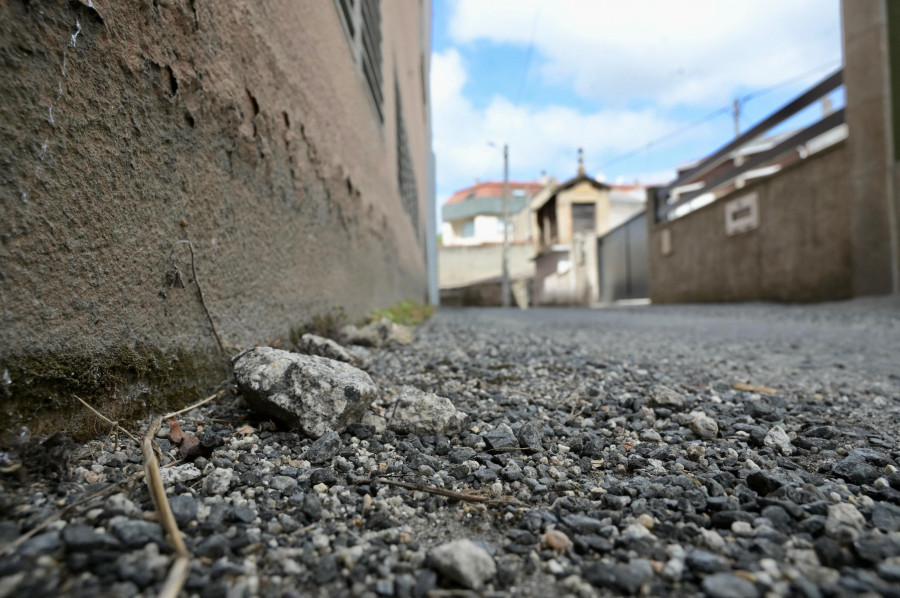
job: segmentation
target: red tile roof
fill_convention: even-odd
[[[485,197],[502,197],[503,191],[503,181],[486,181],[458,191],[452,195],[445,205],[458,203],[470,198]],[[530,196],[534,195],[544,187],[542,183],[535,181],[521,182],[523,181],[509,181],[510,191],[522,189]]]

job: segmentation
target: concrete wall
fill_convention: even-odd
[[[372,307],[425,296],[424,236],[430,148],[427,97],[430,3],[413,0],[382,1],[384,123],[377,120],[334,2],[190,2],[186,0],[124,3],[0,1],[0,268],[0,369],[8,371],[12,384],[3,386],[3,424],[70,405],[74,391],[122,414],[163,399],[186,400],[222,380],[227,371],[201,306],[185,240],[191,240],[206,302],[225,343],[245,346],[287,336],[291,327],[339,304],[355,317]],[[396,86],[399,90],[419,202],[415,218],[403,206],[398,187]]]
[[[851,240],[848,226],[851,186],[845,175],[848,156],[848,147],[842,143],[789,167],[777,176],[747,186],[679,219],[657,226],[649,225],[650,296],[653,303],[768,300],[783,301],[818,301],[848,298],[852,295]],[[725,231],[725,206],[728,201],[755,192],[759,202],[759,228],[728,237]],[[662,237],[667,229],[671,239],[672,253],[663,256]]]
[[[467,285],[502,275],[502,244],[492,244],[473,246],[443,246],[439,248],[439,284],[442,289]],[[531,276],[534,271],[534,247],[529,243],[516,243],[509,246],[509,268],[511,277]]]

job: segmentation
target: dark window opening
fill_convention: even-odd
[[[594,232],[596,224],[595,211],[595,204],[591,203],[577,203],[572,205],[572,227],[573,233]]]

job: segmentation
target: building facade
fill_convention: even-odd
[[[600,284],[596,262],[597,239],[643,210],[645,202],[645,189],[638,185],[627,185],[610,186],[587,175],[579,157],[578,175],[562,183],[551,183],[535,196],[531,203],[532,226],[534,230],[535,266],[535,277],[532,289],[533,301],[537,304],[590,304],[600,300]]]
[[[474,185],[458,191],[451,196],[442,208],[441,244],[439,250],[439,279],[442,303],[473,305],[501,305],[501,292],[504,226],[503,209],[503,181],[478,182]],[[533,196],[543,188],[544,183],[511,181],[509,185],[509,269],[516,303],[527,304],[526,288],[534,273],[532,234],[532,223],[528,206]]]

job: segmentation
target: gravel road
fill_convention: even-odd
[[[811,306],[768,305],[652,306],[601,309],[443,310],[418,329],[412,345],[357,352],[380,391],[371,413],[390,419],[394,400],[406,385],[447,398],[469,417],[461,434],[397,434],[372,422],[352,426],[327,446],[274,426],[250,411],[241,396],[232,396],[184,415],[181,426],[215,448],[209,455],[168,469],[168,491],[194,561],[185,596],[548,596],[857,596],[900,595],[900,300],[877,299]],[[143,485],[122,483],[113,496],[73,510],[0,558],[0,595],[156,595],[172,554],[159,525],[143,516],[153,509]],[[108,438],[67,449],[69,468],[18,482],[5,477],[0,495],[0,544],[12,542],[62,507],[140,471],[140,449],[121,437],[116,448]],[[176,456],[178,449],[161,436],[163,455]]]

